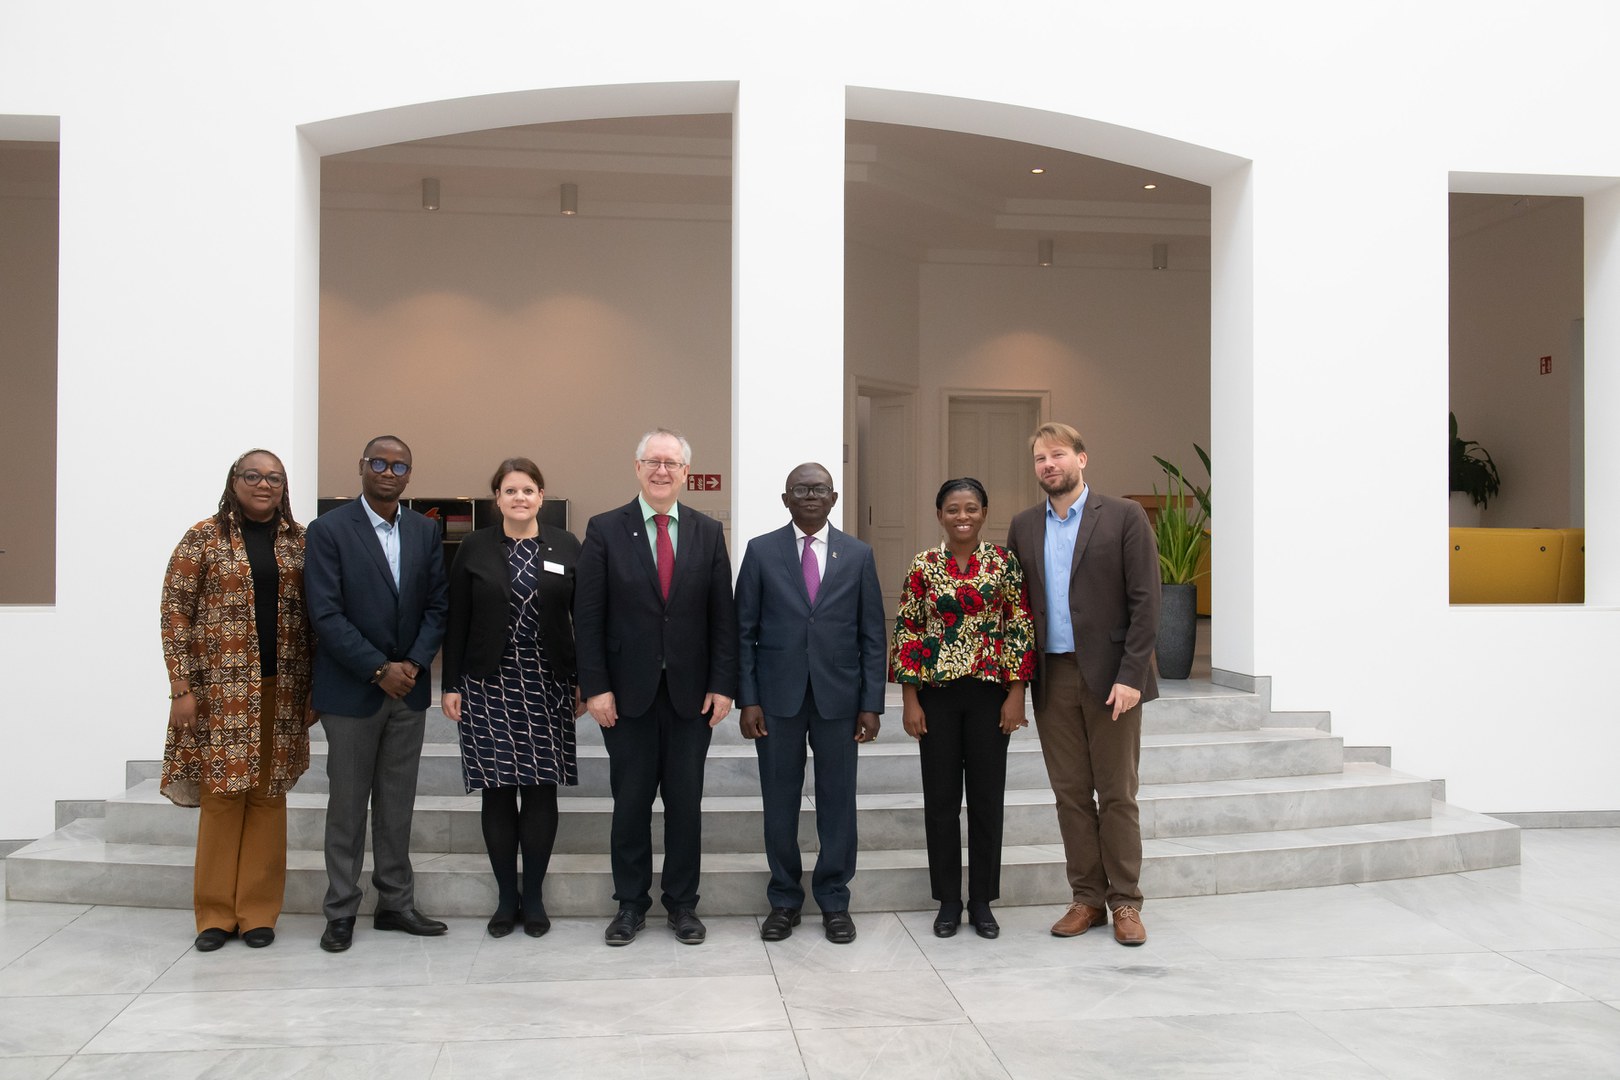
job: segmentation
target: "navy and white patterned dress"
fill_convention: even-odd
[[[486,678],[466,677],[463,681],[463,720],[458,726],[466,790],[546,784],[563,786],[578,784],[574,715],[575,680],[569,673],[559,677],[551,669],[539,640],[537,591],[543,551],[538,539],[510,540],[508,558],[511,586],[511,636],[495,675]]]

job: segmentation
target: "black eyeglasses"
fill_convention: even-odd
[[[255,470],[249,470],[236,473],[236,477],[251,487],[255,487],[263,483],[268,483],[271,488],[282,488],[286,482],[286,475],[278,472],[262,473]]]
[[[812,485],[798,484],[791,487],[790,492],[796,498],[802,499],[812,495],[818,498],[826,498],[834,491],[830,485],[822,483]]]
[[[365,460],[372,472],[380,475],[386,472],[391,472],[398,477],[403,477],[411,471],[411,466],[408,462],[398,461],[390,462],[382,457],[372,457]]]
[[[658,459],[637,459],[650,472],[656,472],[661,469],[672,472],[685,467],[685,463],[681,461]]]

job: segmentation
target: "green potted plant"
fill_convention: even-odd
[[[1154,459],[1166,475],[1167,491],[1153,521],[1161,574],[1161,607],[1156,650],[1160,675],[1167,679],[1186,679],[1191,670],[1195,648],[1197,610],[1196,581],[1202,575],[1198,568],[1209,537],[1207,529],[1210,513],[1210,489],[1192,484],[1179,467],[1155,454]],[[1206,470],[1210,472],[1210,459],[1205,450],[1195,444],[1194,448]]]
[[[1460,439],[1456,414],[1452,411],[1449,415],[1450,444],[1449,457],[1449,490],[1452,494],[1452,525],[1478,525],[1480,511],[1488,505],[1489,498],[1497,496],[1500,488],[1500,477],[1491,455],[1477,441]],[[1458,495],[1467,497],[1459,500]]]

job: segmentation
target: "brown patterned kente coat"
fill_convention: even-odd
[[[234,515],[230,537],[224,537],[215,518],[203,520],[188,530],[170,558],[162,591],[162,642],[169,678],[188,680],[197,701],[196,735],[178,735],[171,727],[166,738],[161,784],[163,794],[180,806],[198,806],[201,785],[217,795],[250,789],[258,783],[260,768],[260,663],[251,568]],[[305,721],[314,638],[303,591],[304,530],[281,520],[274,546],[278,566],[277,673],[270,796],[284,795],[309,765],[309,743]]]

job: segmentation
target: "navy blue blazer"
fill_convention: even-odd
[[[306,599],[317,638],[313,675],[313,705],[318,711],[345,716],[370,716],[382,707],[386,695],[370,678],[383,662],[411,660],[422,670],[404,704],[424,711],[430,702],[430,667],[444,636],[448,603],[446,578],[439,526],[416,511],[400,508],[400,583],[397,590],[384,553],[359,497],[315,519],[307,528],[304,575]]]
[[[588,523],[577,565],[573,614],[579,687],[585,698],[612,691],[619,716],[636,717],[650,712],[661,676],[666,676],[670,702],[680,715],[698,716],[707,692],[736,698],[737,640],[730,562],[719,521],[677,503],[678,542],[668,602],[660,594],[655,558],[649,545],[639,499],[593,517]]]
[[[740,706],[760,705],[768,716],[793,717],[801,710],[807,685],[812,688],[818,714],[827,719],[853,717],[859,712],[882,713],[884,705],[887,629],[873,550],[866,543],[837,529],[829,528],[827,554],[814,606],[810,602],[803,578],[801,555],[792,524],[749,541],[736,586],[739,639]]]

